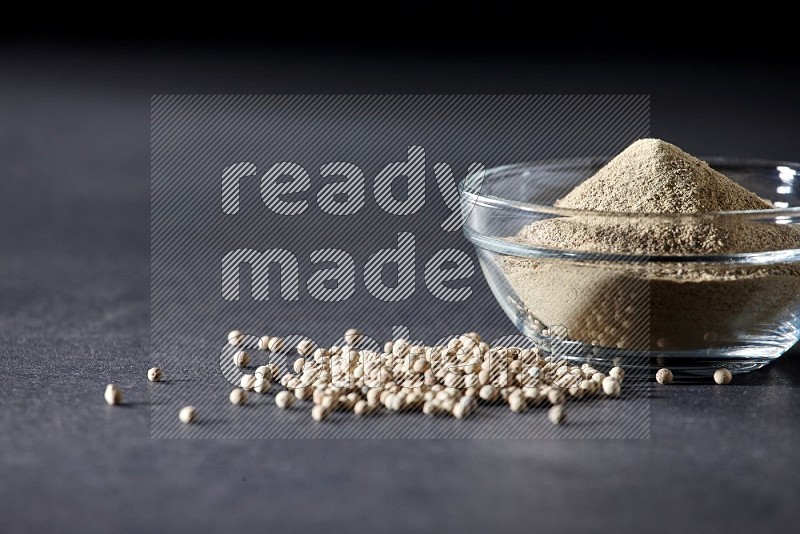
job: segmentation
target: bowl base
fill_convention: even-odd
[[[605,369],[617,365],[623,367],[629,376],[650,377],[660,368],[669,368],[677,378],[687,379],[711,377],[718,368],[726,368],[734,374],[746,373],[763,367],[776,359],[785,352],[786,347],[768,346],[750,346],[718,347],[711,350],[635,351],[597,347],[580,342],[559,340],[555,342],[538,337],[537,343],[545,355],[579,364],[588,363],[600,369]]]

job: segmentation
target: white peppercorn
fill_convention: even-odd
[[[611,396],[616,396],[620,394],[620,385],[616,378],[609,376],[603,380],[602,385],[603,391],[606,395]]]
[[[245,367],[249,365],[250,359],[249,354],[245,351],[239,351],[234,354],[233,359],[235,365],[239,368]]]
[[[158,367],[154,367],[149,370],[147,375],[149,381],[153,382],[157,382],[161,381],[162,377],[162,370]]]
[[[335,404],[338,400],[338,396],[330,395],[325,395],[319,404],[326,409],[332,409]]]
[[[456,387],[461,381],[460,377],[454,373],[450,372],[445,375],[444,380],[444,385],[447,387]]]
[[[243,390],[248,391],[253,390],[256,382],[256,376],[249,374],[244,374],[241,378],[240,382],[240,386]]]
[[[380,404],[379,396],[380,396],[382,390],[378,388],[372,388],[367,391],[366,398],[367,402],[370,407],[374,407]]]
[[[262,376],[257,374],[255,378],[255,383],[253,389],[256,393],[263,394],[268,392],[271,388],[271,383]]]
[[[470,414],[470,405],[466,403],[462,402],[457,402],[453,407],[452,411],[452,415],[457,419],[462,419]]]
[[[326,364],[326,361],[329,360],[328,355],[328,351],[323,348],[317,348],[313,354],[313,361],[319,365],[323,365]]]
[[[355,415],[360,416],[366,414],[369,409],[369,405],[367,401],[363,400],[360,400],[355,403],[353,410]]]
[[[271,379],[269,380],[274,380],[279,377],[280,373],[280,368],[277,364],[271,363],[273,364],[267,364],[266,366],[269,370],[271,373]]]
[[[231,391],[229,398],[230,402],[235,405],[241,405],[245,403],[247,398],[247,394],[245,390],[241,388],[236,388]]]
[[[566,416],[566,410],[563,404],[559,404],[551,407],[548,411],[548,418],[552,424],[557,425],[561,424],[565,420]]]
[[[441,401],[439,405],[442,411],[447,412],[452,412],[452,410],[455,404],[454,400],[450,398]]]
[[[598,387],[597,383],[592,380],[585,379],[580,382],[579,386],[581,390],[583,390],[585,394],[593,394],[597,391],[597,387]]]
[[[508,399],[510,409],[514,412],[521,412],[525,410],[526,406],[526,402],[524,396],[521,394],[512,394]]]
[[[472,331],[474,332],[467,332],[467,333],[463,335],[469,338],[475,342],[478,343],[482,341],[482,337],[479,333]]]
[[[315,405],[312,409],[311,413],[312,417],[315,421],[319,422],[325,419],[329,415],[329,410],[325,408],[321,405]]]
[[[289,408],[292,404],[295,398],[290,391],[283,390],[278,393],[275,398],[276,405],[280,408],[283,409]]]
[[[116,385],[112,384],[108,384],[105,390],[104,395],[105,401],[110,405],[118,405],[122,403],[122,392]]]
[[[521,390],[523,391],[523,395],[527,400],[533,404],[537,404],[544,399],[545,396],[542,395],[537,387],[525,387]]]
[[[564,404],[564,396],[563,392],[559,389],[553,388],[548,391],[547,396],[549,402],[553,405]]]
[[[557,368],[555,372],[555,378],[559,378],[565,375],[569,372],[569,367],[565,364]]]
[[[497,398],[497,391],[494,386],[490,384],[485,384],[487,385],[481,387],[478,391],[478,396],[484,400],[491,402]]]
[[[272,381],[273,376],[272,369],[268,366],[261,366],[256,369],[255,374],[256,379],[260,378],[259,377],[268,383]]]
[[[481,386],[485,386],[485,385],[489,384],[491,377],[490,372],[487,370],[481,370],[478,374],[478,381]]]
[[[305,364],[305,359],[303,358],[299,358],[297,359],[296,359],[293,365],[293,369],[295,373],[301,373]],[[298,350],[299,352],[299,347]]]
[[[622,383],[625,375],[624,369],[618,366],[611,368],[608,376],[615,378],[620,385]]]
[[[732,380],[732,373],[728,369],[724,368],[719,368],[714,372],[713,379],[717,384],[722,385],[729,384]]]
[[[412,367],[415,373],[422,374],[426,372],[426,371],[430,369],[430,363],[424,358],[419,358],[414,361],[413,367]]]
[[[314,349],[314,343],[306,338],[298,343],[296,349],[298,354],[302,357],[304,357],[312,353]]]
[[[672,383],[674,377],[672,371],[667,368],[663,368],[658,370],[656,374],[656,381],[660,384],[668,384]]]
[[[598,387],[600,387],[603,381],[606,377],[607,376],[603,373],[601,372],[597,372],[592,375],[591,380],[595,382],[596,383]]]
[[[279,337],[273,337],[269,340],[268,347],[269,351],[275,353],[279,352],[283,350],[284,344],[283,339]]]
[[[228,335],[228,341],[231,346],[236,346],[241,345],[244,341],[245,336],[241,331],[237,330],[232,330]]]
[[[269,349],[269,344],[271,340],[271,336],[263,336],[259,339],[258,344],[258,349],[262,351],[268,351]]]
[[[480,381],[479,381],[477,373],[471,373],[464,376],[464,386],[468,388],[472,388],[480,385]]]
[[[346,331],[344,337],[345,342],[347,345],[354,346],[358,344],[361,340],[363,335],[361,331],[355,328],[351,328]]]
[[[192,406],[186,406],[180,410],[179,415],[179,419],[182,423],[187,424],[193,422],[196,418],[196,409]]]

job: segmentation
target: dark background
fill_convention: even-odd
[[[670,29],[661,35],[644,19],[634,26],[600,10],[586,22],[522,15],[465,3],[460,10],[474,16],[469,24],[412,5],[394,9],[371,24],[325,22],[327,13],[307,24],[302,9],[261,18],[240,10],[202,29],[190,23],[119,27],[121,16],[79,35],[56,28],[10,26],[0,41],[0,417],[0,532],[74,531],[78,532],[265,529],[316,532],[353,530],[442,532],[510,529],[516,531],[793,531],[799,485],[795,441],[800,439],[800,357],[794,351],[766,369],[736,378],[729,388],[700,384],[653,389],[650,440],[412,441],[150,440],[149,390],[143,379],[149,360],[149,105],[153,93],[650,93],[652,133],[697,154],[800,161],[798,67],[791,33],[773,20],[780,14],[754,14],[745,21],[706,20],[674,8],[656,6]],[[102,402],[102,388],[112,379],[125,389],[128,406],[113,409]]]

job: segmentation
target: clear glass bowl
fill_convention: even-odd
[[[459,185],[465,235],[476,247],[482,270],[498,302],[520,331],[551,353],[570,359],[620,363],[630,366],[665,366],[683,373],[709,374],[722,365],[737,373],[763,367],[799,341],[800,287],[800,191],[797,182],[800,164],[707,158],[712,167],[774,204],[776,209],[696,214],[638,214],[572,210],[554,207],[554,203],[607,162],[601,159],[577,159],[509,165],[469,176]],[[712,244],[713,253],[684,253],[700,240]],[[562,243],[552,236],[568,236]]]

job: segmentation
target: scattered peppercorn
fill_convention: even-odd
[[[112,384],[108,384],[105,390],[104,396],[106,401],[109,405],[118,405],[122,403],[122,392],[116,385]]]
[[[671,370],[667,368],[661,368],[656,374],[656,381],[660,384],[668,384],[672,383],[673,379],[673,374]]]
[[[250,359],[249,354],[245,351],[239,351],[234,354],[233,359],[235,365],[240,368],[249,366]]]
[[[152,382],[157,382],[161,381],[162,377],[162,370],[158,367],[154,367],[148,370],[148,380]]]
[[[229,398],[230,402],[235,405],[241,405],[245,403],[247,398],[247,394],[245,390],[241,388],[236,388],[231,391]]]
[[[179,415],[179,419],[182,423],[187,424],[193,422],[196,418],[196,409],[192,406],[186,406],[180,410]]]
[[[350,346],[356,346],[361,340],[363,336],[362,332],[360,330],[353,328],[346,330],[345,335],[344,334],[345,343]]]
[[[713,378],[716,383],[722,385],[729,384],[732,380],[732,373],[728,369],[724,368],[718,368],[714,373]]]
[[[620,394],[620,384],[617,379],[611,376],[609,376],[603,379],[602,386],[603,392],[608,396],[616,396]]]
[[[237,330],[232,330],[228,335],[228,341],[231,346],[237,346],[241,345],[244,341],[244,335],[241,331]]]
[[[241,377],[240,384],[241,388],[246,391],[250,391],[253,390],[257,379],[255,375],[246,374]]]
[[[566,417],[566,410],[563,404],[559,404],[551,407],[548,411],[548,418],[552,424],[557,425],[563,423]]]
[[[275,398],[276,404],[278,407],[283,409],[288,408],[292,405],[295,397],[288,391],[283,390],[278,393]]]

